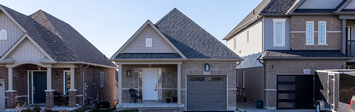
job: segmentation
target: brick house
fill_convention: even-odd
[[[355,20],[355,1],[351,0],[264,0],[252,11],[223,39],[227,41],[227,46],[244,59],[243,63],[237,66],[237,96],[238,102],[247,102],[256,103],[255,100],[263,100],[266,108],[271,110],[278,109],[313,108],[313,77],[315,70],[354,68],[354,49],[353,44]]]
[[[117,110],[132,108],[137,108],[140,110],[162,110],[166,111],[201,110],[236,110],[236,90],[235,85],[236,63],[242,61],[242,59],[210,34],[185,15],[175,8],[154,24],[148,19],[110,59],[118,65],[120,71],[118,77],[118,99]],[[143,103],[130,103],[130,94],[128,90],[131,88],[141,92],[143,97]],[[177,97],[177,102],[166,103],[167,95],[167,91],[176,91],[171,95]]]
[[[63,97],[69,97],[68,106],[75,108],[78,103],[80,106],[87,105],[90,99],[96,99],[100,101],[110,101],[112,108],[115,100],[115,87],[116,89],[115,72],[116,66],[110,61],[96,48],[78,32],[67,23],[41,10],[27,16],[0,4],[0,82],[0,111],[4,111],[4,109],[12,109],[19,105],[20,106],[24,105],[29,106],[33,105],[42,106],[46,108],[53,108],[55,104],[54,99],[59,96],[53,94],[58,92]]]

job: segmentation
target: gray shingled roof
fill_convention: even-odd
[[[114,58],[117,59],[147,59],[158,58],[162,59],[167,58],[171,59],[172,58],[180,58],[180,59],[182,58],[179,54],[175,53],[121,53],[123,54],[119,54]]]
[[[353,57],[344,54],[337,50],[268,50],[263,52],[259,59],[349,59]]]
[[[218,40],[210,34],[189,18],[178,10],[175,8],[171,11],[155,24],[160,31],[188,58],[199,59],[240,59],[240,57],[228,48]]]
[[[273,0],[259,13],[262,14],[277,14],[286,15],[287,11],[292,7],[296,0]]]
[[[115,65],[110,61],[94,46],[72,27],[68,24],[49,14],[41,10],[36,12],[31,15],[27,16],[0,4],[27,32],[33,39],[42,49],[56,61],[61,62],[76,62],[80,61],[85,62],[97,64],[111,66],[115,67]]]

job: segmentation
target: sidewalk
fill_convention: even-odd
[[[313,109],[283,109],[273,110],[261,109],[257,109],[255,105],[254,104],[246,103],[237,103],[237,110],[239,110],[241,112],[314,112],[317,110]]]

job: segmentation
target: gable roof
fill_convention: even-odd
[[[267,50],[262,53],[262,55],[258,58],[262,60],[269,59],[350,59],[353,57],[344,54],[337,50]]]
[[[0,6],[7,12],[26,30],[28,35],[51,57],[58,62],[83,62],[114,67],[116,66],[110,61],[94,46],[72,27],[68,24],[61,20],[41,10],[38,11],[28,16],[25,15],[9,8],[0,4]]]
[[[223,38],[223,40],[227,40],[247,27],[261,18],[262,15],[286,15],[287,12],[293,5],[296,1],[297,0],[264,0],[255,8],[234,28]]]
[[[129,40],[127,40],[123,46],[110,58],[111,60],[120,59],[142,59],[161,58],[177,58],[186,59],[186,58],[182,52],[178,49],[177,49],[175,45],[169,41],[167,37],[165,37],[161,31],[149,20],[147,20],[132,36]],[[152,27],[154,31],[156,31],[163,39],[169,45],[171,46],[176,53],[122,53],[127,46],[145,29],[148,25]]]
[[[175,8],[172,10],[155,24],[158,29],[181,51],[188,59],[232,59],[241,60],[241,58],[218,40],[181,12]]]

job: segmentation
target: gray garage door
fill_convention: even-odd
[[[203,75],[199,75],[195,76],[188,76],[187,89],[187,110],[226,110],[227,105],[226,92],[226,76],[213,76],[207,75],[209,76]]]

